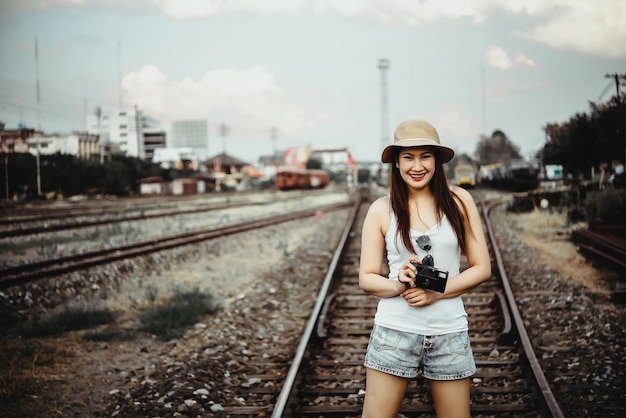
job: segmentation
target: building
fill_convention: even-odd
[[[205,119],[200,119],[198,120],[191,120],[173,121],[171,128],[169,146],[173,148],[192,148],[193,150],[200,160],[204,160],[208,157],[209,147],[209,140],[208,121]]]
[[[323,169],[331,173],[331,177],[337,181],[342,183],[344,182],[350,186],[354,185],[356,181],[358,167],[356,163],[353,159],[350,152],[347,148],[338,148],[334,149],[319,149],[313,150],[309,158],[321,161]]]
[[[221,153],[211,158],[206,160],[202,163],[203,167],[203,171],[205,171],[216,180],[216,191],[229,190],[243,190],[246,186],[244,181],[247,177],[245,168],[249,166],[246,162],[240,160],[225,153]]]
[[[273,155],[266,155],[258,157],[258,168],[261,172],[264,177],[268,178],[272,178],[276,176],[279,167],[285,166],[285,152],[275,151]]]
[[[82,159],[97,159],[101,152],[98,137],[86,133],[58,134],[46,135],[33,129],[21,128],[23,129],[0,131],[0,153],[29,153],[33,155],[50,155],[58,153],[63,154],[72,155]]]
[[[145,159],[149,161],[153,161],[154,154],[156,149],[162,149],[166,148],[166,141],[167,137],[165,131],[156,129],[144,129],[144,141]]]
[[[0,132],[0,153],[29,153],[29,141],[36,133],[40,135],[42,134],[33,129],[21,128],[22,129],[2,130]]]
[[[169,148],[155,148],[151,162],[160,164],[163,169],[175,168],[181,169],[184,167],[189,167],[195,169],[198,167],[198,158],[191,147]]]
[[[116,110],[108,115],[103,114],[99,107],[93,115],[87,115],[86,120],[86,127],[87,133],[100,136],[102,145],[105,146],[110,143],[117,145],[111,148],[119,148],[120,152],[129,157],[145,158],[145,148],[143,134],[145,123],[145,119],[141,111],[136,108],[128,108]]]
[[[35,135],[29,139],[29,152],[33,155],[44,155],[61,154],[72,155],[82,159],[99,159],[101,152],[97,135],[92,135],[85,133],[73,133],[64,135],[59,134],[45,135]]]

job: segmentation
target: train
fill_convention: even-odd
[[[453,180],[453,184],[456,186],[465,188],[470,189],[475,187],[477,183],[477,171],[474,165],[470,163],[464,162],[459,162],[454,169]]]
[[[277,189],[282,190],[305,189],[318,189],[326,187],[329,183],[329,175],[325,170],[311,169],[281,169],[277,171],[275,183]]]
[[[488,186],[517,192],[533,190],[537,188],[540,184],[539,171],[536,165],[527,160],[520,159],[513,160],[509,163],[497,163],[481,166],[479,172],[479,179],[480,183]]]

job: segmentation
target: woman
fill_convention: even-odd
[[[382,162],[390,163],[389,196],[379,198],[370,207],[363,226],[359,282],[361,289],[380,298],[364,364],[366,368],[366,391],[362,418],[396,417],[410,380],[416,377],[419,369],[429,381],[437,417],[470,417],[470,377],[476,370],[468,335],[468,322],[461,295],[490,278],[491,264],[478,210],[470,194],[464,189],[448,185],[442,165],[453,158],[454,150],[441,144],[437,130],[424,120],[407,120],[397,127],[393,144],[386,147],[382,154]],[[416,278],[417,269],[428,258],[437,270],[448,273],[444,293],[419,287],[421,280]],[[467,257],[469,268],[460,273],[461,252]],[[383,277],[380,270],[386,255],[390,276]]]

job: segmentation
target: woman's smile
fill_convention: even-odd
[[[409,173],[409,175],[412,179],[416,181],[420,181],[424,179],[426,175],[426,173],[418,173],[420,174],[413,173]]]

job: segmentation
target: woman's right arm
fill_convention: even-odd
[[[387,199],[383,198],[379,198],[370,206],[363,225],[361,239],[361,249],[359,279],[359,286],[364,292],[383,298],[396,296],[402,293],[407,287],[398,281],[389,279],[381,275],[382,267],[385,251],[385,232],[389,226],[390,218],[390,214]]]

